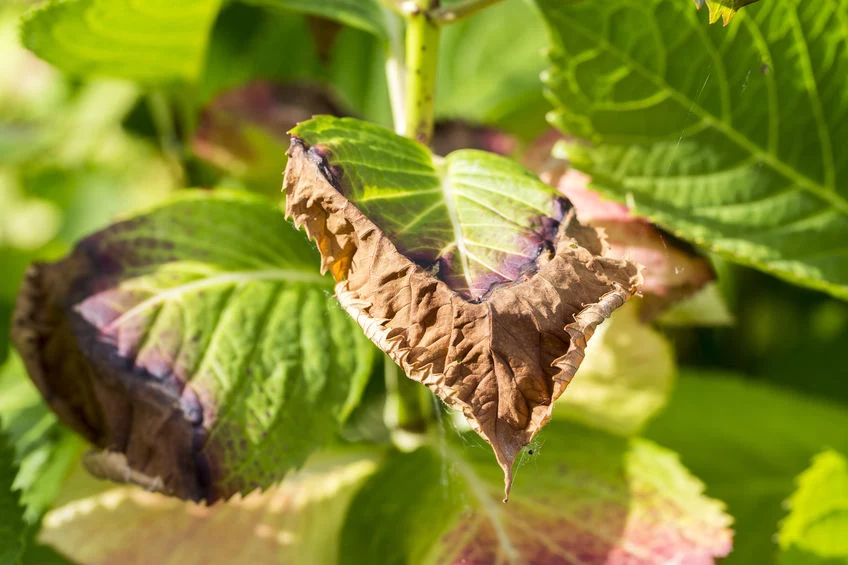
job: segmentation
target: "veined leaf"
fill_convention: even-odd
[[[844,452],[848,449],[848,411],[838,404],[728,374],[691,371],[681,370],[677,388],[665,411],[648,426],[645,436],[678,452],[683,463],[706,483],[708,494],[724,501],[735,520],[734,550],[726,561],[727,565],[775,564],[777,552],[774,537],[779,521],[786,513],[781,504],[793,491],[795,477],[806,468],[811,457],[829,446]]]
[[[17,471],[13,447],[8,443],[8,439],[5,433],[0,430],[0,517],[0,565],[19,565],[25,546],[25,533],[26,527],[23,518],[23,509],[20,505],[18,493],[13,490],[13,484]]]
[[[320,1],[310,0],[245,0],[249,3],[271,7],[283,8],[298,11],[336,21],[349,26],[354,27],[373,34],[388,42],[390,36],[389,25],[387,18],[395,16],[382,7],[379,0],[324,0]]]
[[[848,563],[848,466],[848,460],[842,455],[830,449],[817,455],[812,464],[798,479],[798,489],[789,500],[791,512],[781,525],[778,540],[781,548],[780,565],[835,565]]]
[[[686,471],[674,454],[641,439],[627,440],[556,420],[522,456],[523,472],[533,474],[533,479],[518,483],[508,505],[499,504],[499,477],[482,450],[444,443],[409,454],[399,454],[387,460],[385,467],[369,478],[351,504],[342,537],[342,563],[429,564],[477,565],[503,563],[607,565],[673,563],[711,564],[731,549],[730,519],[723,511],[723,504],[702,496],[703,485]],[[412,480],[417,487],[410,493],[409,485]]]
[[[511,485],[514,457],[550,417],[553,401],[561,395],[582,360],[584,347],[596,327],[629,297],[642,280],[635,264],[602,256],[606,249],[596,230],[578,224],[568,202],[520,166],[503,157],[474,150],[459,150],[442,159],[431,155],[425,146],[379,127],[354,120],[324,116],[295,127],[285,181],[287,214],[315,240],[322,255],[322,271],[330,271],[337,282],[335,296],[370,338],[415,380],[423,383],[450,406],[463,412],[473,428],[492,445],[504,473],[507,496]]]
[[[209,506],[178,500],[130,486],[105,485],[80,472],[75,473],[68,482],[64,497],[45,517],[40,535],[40,540],[83,564],[152,563],[167,565],[229,565],[236,563],[303,565],[333,564],[337,562],[339,535],[347,508],[358,487],[377,467],[377,456],[362,450],[316,453],[302,469],[289,475],[282,483],[262,492],[255,492]]]
[[[195,192],[83,239],[69,256],[58,263],[33,265],[18,298],[13,336],[31,377],[62,420],[106,452],[90,460],[95,471],[109,478],[129,477],[134,481],[182,498],[212,500],[272,484],[328,440],[357,402],[369,374],[374,350],[341,309],[328,304],[332,282],[314,272],[315,251],[284,221],[281,211],[261,199],[242,194]]]
[[[848,299],[848,263],[845,259],[848,236],[848,160],[843,153],[848,137],[848,102],[843,78],[848,72],[848,28],[842,24],[846,3],[791,0],[758,3],[742,12],[736,25],[725,29],[706,26],[688,2],[669,0],[584,2],[539,0],[554,41],[548,87],[557,108],[551,119],[563,131],[591,142],[591,147],[572,143],[568,148],[575,165],[593,176],[594,187],[626,203],[636,214],[646,216],[678,235],[736,261]]]
[[[745,6],[758,1],[759,0],[694,0],[696,6],[699,10],[705,5],[709,8],[710,23],[715,23],[721,18],[726,26],[732,19],[738,10]]]
[[[209,33],[222,0],[184,0],[177,2],[166,0],[147,0],[140,2],[129,0],[52,0],[25,15],[21,31],[24,45],[52,64],[70,74],[85,76],[105,76],[128,79],[145,83],[163,83],[181,79],[191,81],[196,79],[202,67]]]

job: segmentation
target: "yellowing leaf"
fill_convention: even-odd
[[[710,16],[710,23],[715,23],[721,18],[726,26],[735,15],[738,10],[745,6],[758,1],[759,0],[694,0],[696,6],[700,9],[705,5],[708,7]]]

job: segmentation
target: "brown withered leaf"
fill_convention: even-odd
[[[462,411],[474,429],[491,444],[504,474],[507,497],[512,483],[512,466],[517,453],[549,419],[554,400],[562,394],[580,364],[586,344],[596,327],[636,290],[642,278],[635,263],[604,257],[605,245],[595,229],[579,225],[570,209],[563,218],[550,248],[543,246],[535,259],[528,262],[514,280],[494,284],[482,296],[473,297],[453,289],[432,270],[424,268],[399,251],[391,239],[343,194],[346,180],[328,158],[327,146],[307,146],[301,138],[293,137],[285,178],[286,214],[316,242],[322,257],[322,271],[330,271],[337,282],[335,292],[343,308],[353,317],[371,339],[405,370],[410,378],[426,385],[450,407]],[[344,127],[344,122],[329,122],[320,126],[327,131]]]

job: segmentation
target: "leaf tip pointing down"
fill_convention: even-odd
[[[322,268],[330,271],[337,282],[335,290],[340,303],[370,339],[404,369],[408,377],[427,386],[451,408],[462,411],[473,429],[491,444],[504,475],[505,500],[509,498],[516,455],[548,420],[555,400],[562,394],[583,358],[586,344],[597,326],[636,291],[642,280],[637,264],[604,256],[606,244],[595,229],[579,225],[568,201],[561,218],[551,218],[558,226],[553,240],[545,243],[514,280],[494,284],[480,298],[470,298],[440,278],[440,269],[426,268],[401,251],[391,238],[393,218],[380,217],[397,211],[370,208],[368,217],[357,206],[359,175],[328,146],[315,134],[307,141],[293,137],[285,176],[286,214],[315,241],[322,256]],[[353,138],[364,131],[355,122],[338,120],[332,124],[336,137],[348,127]],[[384,136],[386,144],[394,143],[412,155],[415,148],[402,148],[411,142],[388,132],[376,134],[369,131],[367,135]],[[407,193],[421,190],[421,185],[402,186],[406,178],[395,175],[392,188]],[[445,232],[455,234],[462,231],[455,214]],[[490,182],[483,166],[477,168],[475,183]],[[438,185],[428,190],[441,192],[446,203],[453,191]],[[456,178],[439,181],[455,189]],[[539,181],[539,196],[550,190]],[[421,169],[432,166],[432,162],[414,163]],[[379,161],[368,165],[378,169]]]

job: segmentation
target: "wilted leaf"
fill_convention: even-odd
[[[548,86],[556,107],[551,120],[566,133],[591,143],[569,143],[569,157],[576,167],[592,176],[593,187],[677,235],[736,262],[848,299],[848,263],[845,259],[848,236],[848,125],[844,78],[848,72],[848,35],[842,3],[787,0],[761,2],[747,8],[740,22],[728,30],[703,24],[703,18],[684,0],[573,2],[541,0],[537,1],[549,23],[553,41]]]
[[[791,511],[781,525],[778,537],[781,553],[779,560],[780,565],[834,565],[848,563],[848,462],[844,456],[832,450],[827,450],[816,456],[811,467],[798,478],[798,488],[789,501]]]
[[[14,449],[9,443],[6,434],[0,431],[0,518],[0,560],[1,565],[18,565],[25,546],[25,534],[26,528],[23,518],[23,509],[20,505],[18,493],[13,490],[13,484],[17,471],[14,458]]]
[[[710,23],[716,23],[720,17],[723,21],[724,25],[728,24],[734,16],[738,10],[745,6],[758,1],[759,0],[693,0],[699,10],[705,5],[709,8]]]
[[[829,446],[844,452],[848,450],[848,412],[840,405],[793,391],[722,373],[695,372],[690,369],[681,371],[675,392],[666,409],[647,428],[645,436],[678,452],[683,463],[707,484],[707,493],[727,503],[729,513],[734,517],[736,533],[733,552],[726,561],[727,565],[775,564],[777,552],[774,537],[780,519],[785,513],[782,504],[794,489],[794,479],[809,463],[811,457]]]
[[[702,496],[703,485],[686,471],[674,454],[642,439],[627,440],[561,421],[553,421],[522,457],[523,471],[533,475],[532,479],[518,483],[508,505],[499,504],[499,477],[484,451],[468,446],[463,450],[449,438],[429,449],[394,456],[366,482],[351,504],[342,537],[342,563],[364,563],[434,565],[548,564],[555,565],[654,565],[660,563],[712,564],[716,558],[726,555],[731,547],[730,519],[720,503]],[[411,481],[417,486],[410,492]]]
[[[424,146],[373,125],[351,119],[320,117],[295,127],[285,182],[287,214],[315,240],[322,255],[322,270],[333,274],[340,303],[379,347],[404,369],[409,377],[426,385],[451,407],[462,411],[474,429],[492,444],[509,490],[515,455],[549,419],[553,401],[561,395],[582,359],[584,346],[596,327],[629,297],[641,280],[635,264],[603,257],[604,246],[595,230],[578,225],[568,202],[514,162],[482,151],[456,151],[444,159],[434,158]]]
[[[23,44],[41,57],[65,72],[76,75],[124,78],[145,83],[162,83],[181,79],[190,81],[196,79],[202,67],[209,32],[222,0],[183,0],[176,2],[165,0],[147,0],[141,3],[130,0],[51,0],[26,15],[21,29]]]
[[[62,420],[97,446],[122,456],[103,455],[100,474],[125,473],[152,487],[180,497],[208,501],[272,484],[328,440],[357,402],[371,368],[373,349],[339,308],[329,307],[327,294],[332,282],[314,272],[315,253],[304,239],[286,224],[280,211],[262,199],[242,194],[194,192],[139,216],[114,225],[81,241],[70,256],[54,264],[34,264],[19,295],[12,335],[34,382]]]
[[[108,565],[119,563],[173,565],[230,565],[236,563],[303,565],[333,564],[337,561],[339,532],[350,500],[363,480],[375,470],[376,460],[372,453],[352,452],[317,454],[299,471],[290,475],[278,486],[210,506],[172,499],[157,493],[145,492],[137,487],[106,486],[78,472],[69,482],[64,499],[46,515],[39,539],[79,562],[88,565]]]
[[[608,432],[624,435],[637,435],[645,425],[666,404],[675,379],[676,369],[672,346],[661,334],[639,319],[640,305],[633,301],[613,313],[609,321],[599,327],[586,349],[586,356],[566,394],[556,403],[553,418],[565,417]]]

